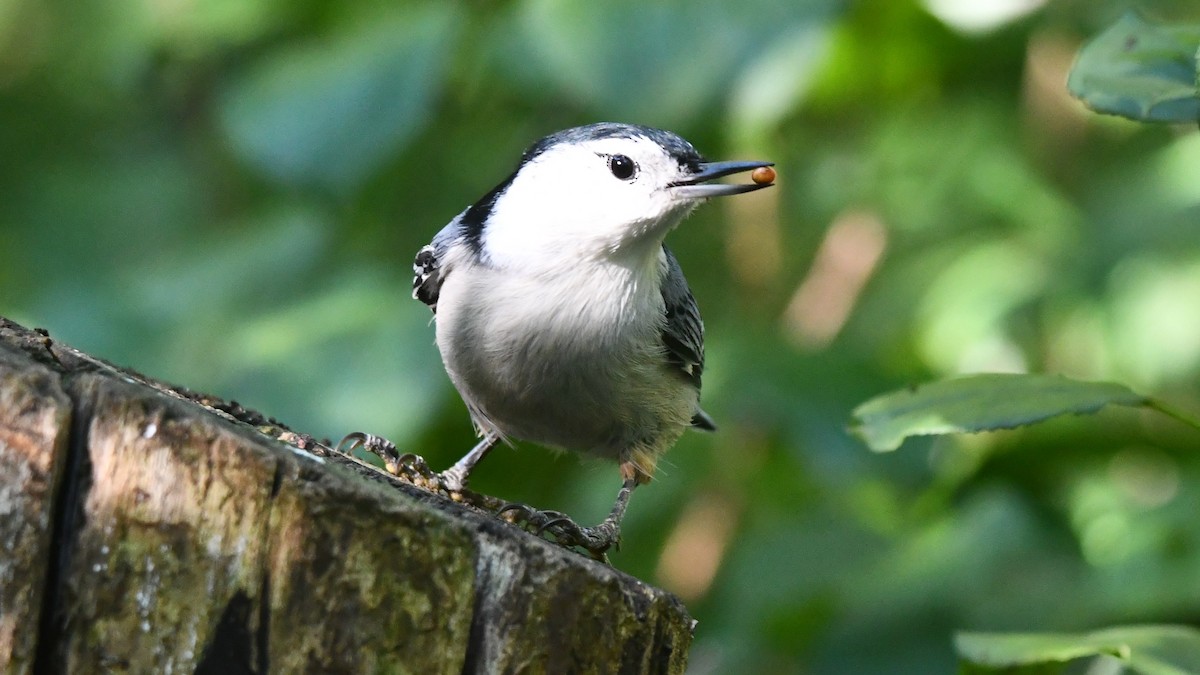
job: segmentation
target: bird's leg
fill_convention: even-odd
[[[610,513],[599,525],[588,527],[581,527],[564,514],[554,511],[539,511],[521,504],[508,504],[497,513],[498,516],[508,512],[516,513],[515,520],[523,522],[535,528],[538,535],[550,533],[558,544],[570,547],[578,547],[587,551],[595,559],[607,562],[606,551],[613,546],[620,547],[620,526],[632,492],[639,482],[635,475],[629,475],[625,479]]]
[[[394,444],[385,438],[360,432],[356,432],[346,436],[335,446],[337,451],[348,454],[356,448],[361,448],[379,457],[384,463],[388,473],[403,478],[420,486],[435,490],[439,489],[452,493],[462,493],[466,488],[469,475],[474,468],[499,442],[499,436],[487,435],[453,466],[441,473],[434,473],[422,457],[413,453],[400,453]]]
[[[435,476],[422,457],[413,453],[400,453],[394,444],[385,438],[371,434],[360,432],[356,432],[346,435],[333,449],[343,454],[350,454],[355,448],[360,448],[377,456],[384,462],[385,468],[392,475],[400,476],[410,472],[414,472],[427,479]]]
[[[499,442],[499,436],[489,435],[484,436],[469,452],[452,466],[438,475],[444,488],[452,492],[462,492],[466,487],[469,476],[475,467]]]

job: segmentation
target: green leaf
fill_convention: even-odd
[[[984,374],[946,380],[886,394],[870,400],[854,409],[852,430],[874,451],[894,451],[908,436],[970,433],[1018,427],[1068,413],[1081,414],[1094,413],[1106,405],[1144,406],[1149,400],[1120,384],[1076,381],[1059,376],[1003,374]]]
[[[1049,663],[1059,663],[1087,657],[1106,656],[1119,660],[1132,672],[1144,675],[1179,675],[1200,672],[1200,629],[1179,625],[1145,625],[1115,627],[1087,633],[1072,634],[1064,633],[959,633],[955,639],[956,649],[963,660],[972,665],[996,668],[1007,668]]]
[[[457,13],[449,3],[405,11],[361,24],[323,43],[280,50],[259,63],[234,84],[222,101],[221,120],[235,151],[250,164],[283,183],[302,185],[316,184],[341,189],[352,188],[419,132],[430,117],[449,53],[453,53]]]
[[[1096,112],[1118,115],[1136,120],[1158,122],[1193,122],[1200,119],[1200,100],[1197,96],[1197,48],[1200,44],[1200,25],[1165,26],[1148,23],[1135,13],[1128,13],[1082,48],[1069,76],[1068,90]]]

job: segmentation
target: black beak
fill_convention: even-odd
[[[741,184],[704,184],[708,181],[734,174],[775,165],[771,162],[751,161],[728,161],[724,162],[707,162],[699,164],[701,170],[686,179],[671,183],[668,187],[672,188],[674,194],[687,199],[699,199],[740,194],[757,190],[772,186],[773,182]]]

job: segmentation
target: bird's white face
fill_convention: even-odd
[[[653,140],[643,137],[617,137],[556,144],[522,166],[507,189],[497,198],[482,236],[483,249],[494,264],[534,265],[553,260],[579,261],[598,258],[616,258],[643,253],[657,255],[657,246],[673,227],[696,206],[699,200],[680,193],[672,184],[692,178],[695,170],[684,165]]]

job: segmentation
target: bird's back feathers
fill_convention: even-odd
[[[416,255],[413,266],[414,275],[413,284],[413,297],[427,305],[436,313],[438,299],[445,272],[443,267],[447,251],[450,246],[465,236],[463,222],[470,209],[460,214],[435,235],[431,243],[421,248]]]

